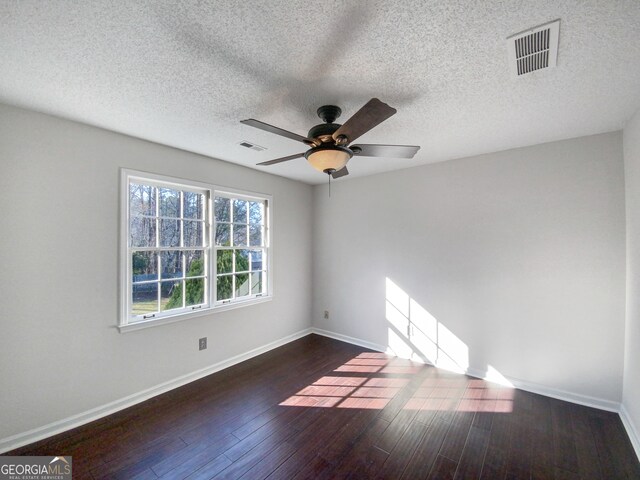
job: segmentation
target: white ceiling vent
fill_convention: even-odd
[[[518,77],[539,70],[556,67],[558,44],[560,19],[548,23],[517,34],[507,38],[510,69],[513,77]]]
[[[256,151],[262,151],[266,150],[266,147],[263,147],[253,143],[246,141],[243,141],[239,142],[239,145]]]

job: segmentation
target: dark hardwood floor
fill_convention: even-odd
[[[309,336],[110,416],[10,453],[22,455],[73,455],[74,478],[101,479],[295,479],[302,478],[323,479],[372,478],[405,479],[640,479],[640,467],[618,415],[492,384],[487,382],[399,359],[315,335]]]

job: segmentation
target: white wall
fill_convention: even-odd
[[[620,132],[551,143],[333,183],[330,199],[325,185],[314,189],[314,326],[381,345],[399,353],[481,374],[489,370],[559,394],[566,392],[578,400],[615,407],[622,394],[625,280],[625,220],[622,140]],[[407,322],[414,323],[412,335],[407,339]],[[330,319],[323,320],[323,310],[330,310]]]
[[[216,160],[79,124],[19,109],[0,105],[0,204],[3,208],[0,241],[0,290],[2,297],[0,347],[0,439],[26,431],[108,403],[310,327],[311,257],[311,212],[312,190],[310,186]],[[118,210],[120,166],[274,195],[274,277],[275,297],[272,302],[120,335],[115,327],[118,311]],[[208,350],[198,352],[198,337],[208,336]]]
[[[628,421],[632,423],[633,435],[636,451],[640,458],[640,303],[640,110],[628,123],[624,130],[624,153],[626,196],[627,242],[627,258],[626,337],[623,402]]]

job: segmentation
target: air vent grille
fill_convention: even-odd
[[[543,68],[547,68],[549,64],[549,38],[550,30],[546,29],[518,39],[515,41],[518,75],[520,75]]]
[[[240,146],[251,149],[257,151],[262,151],[266,150],[266,148],[250,142],[246,141],[242,141],[238,143]]]
[[[508,38],[509,57],[511,69],[513,76],[518,77],[536,71],[556,66],[559,26],[559,20],[535,28]]]

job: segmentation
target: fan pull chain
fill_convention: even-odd
[[[329,180],[328,190],[329,198],[331,198],[331,174],[328,174]]]

